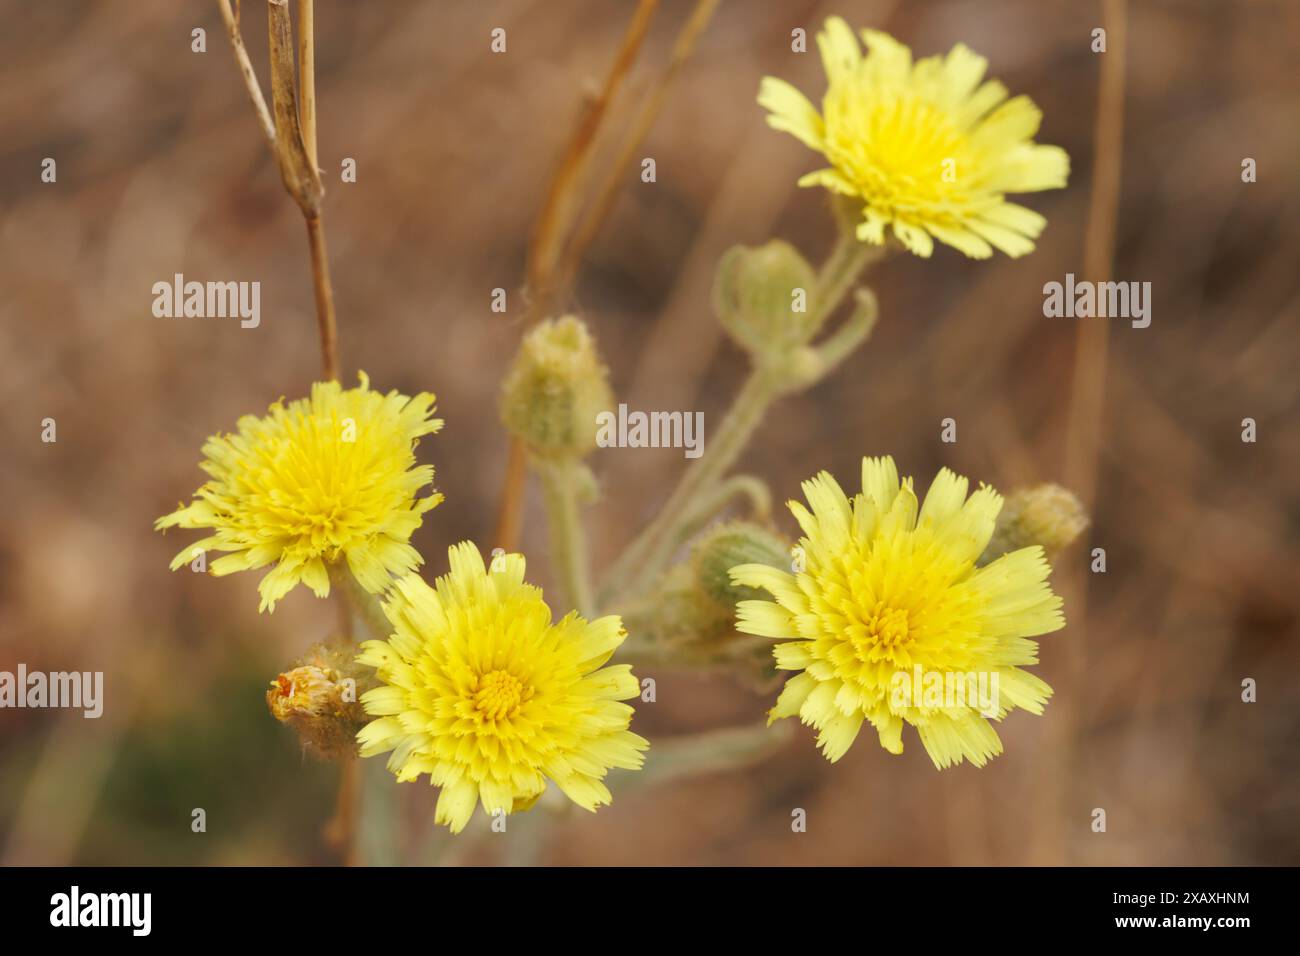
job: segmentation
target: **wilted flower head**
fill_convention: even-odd
[[[792,574],[761,564],[740,565],[731,572],[736,583],[765,589],[775,600],[742,601],[738,606],[738,631],[787,640],[773,648],[778,668],[802,672],[788,681],[769,717],[773,720],[796,715],[819,731],[819,745],[832,763],[844,755],[866,720],[873,725],[885,750],[901,754],[903,723],[913,724],[936,767],[943,768],[967,759],[979,767],[1002,750],[1001,741],[986,717],[1000,718],[1017,706],[1039,714],[1052,689],[1021,666],[1037,662],[1037,643],[1029,638],[1062,628],[1061,601],[1046,582],[1050,569],[1040,547],[1022,548],[977,569],[976,562],[991,537],[1002,498],[986,485],[967,498],[967,479],[941,469],[920,508],[910,478],[901,484],[892,458],[863,459],[861,492],[851,500],[825,471],[802,485],[812,511],[793,501],[789,505],[801,527],[804,570]],[[967,688],[958,700],[931,696],[935,674],[942,685]],[[971,681],[994,691],[989,701],[977,703]]]
[[[214,576],[275,565],[260,581],[261,610],[274,610],[275,604],[300,582],[324,598],[330,589],[327,565],[344,560],[359,583],[370,592],[381,592],[391,583],[391,575],[409,572],[422,562],[409,540],[425,514],[442,500],[442,494],[416,495],[434,479],[433,465],[416,466],[414,450],[421,436],[437,432],[444,423],[432,417],[436,397],[425,391],[409,398],[392,390],[386,395],[370,390],[368,377],[360,372],[360,387],[345,390],[335,381],[314,383],[310,398],[272,404],[266,417],[244,416],[237,421],[237,433],[212,436],[204,446],[201,467],[211,478],[196,491],[193,502],[157,520],[156,528],[211,528],[215,533],[183,549],[172,562],[173,571],[208,551],[230,552],[210,564]]]
[[[801,177],[800,186],[821,186],[862,203],[863,221],[856,227],[859,239],[880,245],[888,225],[904,246],[920,256],[930,256],[935,238],[975,258],[988,258],[995,247],[1014,257],[1030,252],[1046,221],[1038,213],[1004,200],[1005,194],[1064,187],[1069,171],[1069,158],[1061,148],[1034,143],[1042,113],[1026,95],[1007,100],[1008,90],[997,80],[982,82],[988,62],[960,43],[945,57],[932,56],[914,63],[910,49],[885,33],[864,29],[865,56],[847,23],[833,16],[817,38],[828,83],[821,114],[793,85],[771,76],[763,79],[758,100],[769,112],[768,125],[791,134],[826,157],[831,166]]]
[[[434,819],[459,833],[480,801],[486,813],[521,811],[533,805],[551,779],[572,801],[590,811],[612,799],[603,779],[610,768],[639,769],[648,742],[628,729],[634,709],[621,701],[636,697],[640,688],[628,665],[604,666],[626,635],[617,615],[588,622],[573,611],[556,624],[539,588],[524,583],[525,562],[522,554],[498,555],[487,570],[475,545],[465,541],[449,549],[450,571],[431,588],[415,574],[399,580],[383,608],[395,631],[386,641],[365,641],[359,661],[375,667],[384,686],[362,695],[365,711],[377,717],[358,734],[362,757],[392,751],[387,767],[402,781],[412,781],[425,772],[441,790]]]
[[[272,681],[266,695],[268,708],[275,719],[294,728],[304,749],[315,757],[327,759],[356,756],[355,735],[368,719],[360,702],[360,692],[374,683],[373,674],[363,670],[355,661],[355,648],[341,643],[322,643],[314,646],[298,661]]]

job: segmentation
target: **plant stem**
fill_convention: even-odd
[[[640,0],[599,94],[585,104],[550,182],[544,202],[530,237],[525,263],[525,281],[529,299],[525,328],[530,328],[545,316],[554,298],[555,267],[570,236],[572,221],[579,207],[578,191],[601,128],[608,116],[610,107],[635,61],[660,0]],[[499,503],[494,539],[497,545],[507,551],[515,551],[519,535],[528,456],[522,441],[516,436],[511,436],[505,477]]]
[[[527,474],[527,452],[521,439],[512,434],[509,445],[506,474],[500,499],[494,538],[495,545],[509,552],[516,550],[520,530],[524,488]]]
[[[239,69],[260,127],[273,155],[276,151],[275,127],[241,35],[239,21],[228,0],[217,0],[218,8],[226,27],[236,62]]]
[[[556,264],[572,232],[572,223],[579,205],[578,186],[587,168],[609,108],[634,64],[660,0],[639,0],[633,16],[610,70],[598,95],[586,103],[550,185],[547,196],[530,241],[526,269],[526,279],[530,295],[543,315],[549,309]]]
[[[660,113],[675,78],[693,50],[699,37],[711,20],[720,0],[697,0],[695,7],[675,40],[668,64],[642,99],[639,114],[622,142],[615,160],[604,168],[602,182],[580,223],[576,227],[557,268],[553,296],[557,299],[568,296],[585,253],[612,209],[615,201],[625,183],[625,173]]]
[[[339,779],[335,813],[323,830],[326,840],[338,853],[345,866],[357,866],[361,860],[359,830],[362,801],[362,784],[360,760],[354,753],[339,759]],[[345,619],[343,640],[355,644],[352,621],[359,618],[371,638],[384,639],[392,630],[378,600],[359,586],[344,560],[327,566],[332,588],[339,602],[341,616]]]
[[[652,578],[671,557],[679,540],[678,530],[693,517],[695,497],[709,494],[740,456],[771,404],[791,387],[779,371],[756,366],[749,375],[702,458],[687,470],[659,513],[613,564],[597,597],[601,607],[619,591],[626,592]],[[883,255],[884,246],[871,246],[858,241],[850,228],[842,228],[831,252],[818,274],[813,301],[817,312],[814,327],[822,325],[833,314],[865,267]]]
[[[357,825],[360,812],[360,759],[354,755],[349,755],[339,760],[339,788],[334,816],[325,826],[326,839],[338,853],[345,866],[355,866],[359,864]]]
[[[327,565],[332,589],[336,590],[340,597],[349,607],[352,614],[363,624],[368,635],[373,639],[382,640],[394,632],[378,598],[363,589],[352,574],[344,560]]]
[[[645,765],[641,772],[616,782],[620,788],[626,790],[661,785],[673,781],[744,768],[761,762],[782,749],[790,740],[794,731],[791,721],[781,721],[770,726],[759,724],[726,728],[669,738],[657,742],[647,754]]]
[[[268,22],[273,107],[269,109],[242,39],[239,17],[228,0],[216,0],[230,40],[234,56],[265,139],[279,167],[285,187],[301,209],[306,224],[313,277],[313,287],[324,378],[337,381],[339,374],[336,318],[320,206],[324,191],[317,169],[317,129],[314,66],[314,0],[298,0],[299,34],[297,47],[299,68],[295,77],[292,29],[286,0],[268,0]]]
[[[306,218],[306,223],[311,261],[322,363],[322,373],[326,380],[337,381],[339,377],[337,327],[324,230],[320,214]]]
[[[300,113],[303,140],[309,162],[314,169],[318,164],[316,126],[316,98],[314,68],[314,0],[298,0],[298,33]]]
[[[585,617],[590,618],[594,614],[585,534],[579,519],[577,493],[579,475],[577,470],[586,467],[580,462],[568,459],[554,462],[537,462],[536,466],[543,484],[545,506],[548,514],[552,565],[560,576],[568,606],[575,608]]]
[[[887,250],[887,245],[871,245],[857,239],[851,227],[839,230],[836,243],[818,273],[814,297],[814,302],[819,312],[819,324],[824,322],[833,314],[867,265],[881,258]]]
[[[625,590],[635,589],[636,585],[652,577],[671,553],[677,527],[692,516],[694,500],[721,478],[737,459],[778,393],[776,381],[759,368],[750,373],[709,446],[708,452],[688,469],[658,514],[616,561],[609,574],[607,589],[626,577]],[[612,595],[602,590],[601,604]]]

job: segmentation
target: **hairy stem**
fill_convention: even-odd
[[[657,741],[647,754],[645,765],[640,773],[615,783],[623,789],[641,788],[704,775],[730,771],[760,763],[784,747],[791,739],[794,729],[791,721],[782,721],[772,725],[760,724],[719,729]]]
[[[361,622],[369,636],[375,639],[385,639],[392,633],[393,629],[384,612],[380,600],[374,595],[364,590],[352,574],[345,561],[340,561],[327,565],[331,586],[340,595],[340,599],[346,602],[355,618]]]
[[[625,591],[635,590],[639,584],[653,577],[671,554],[679,538],[677,529],[693,517],[695,500],[709,491],[738,458],[778,392],[778,386],[771,375],[755,368],[750,374],[709,444],[708,452],[688,469],[658,514],[611,568],[606,588],[610,591],[623,580]],[[602,591],[602,602],[613,594]]]
[[[708,496],[740,456],[772,403],[792,387],[781,370],[758,367],[751,372],[709,444],[708,452],[688,469],[656,517],[613,564],[597,597],[602,607],[618,593],[633,590],[659,572],[680,543],[681,528],[693,519],[696,498]],[[857,240],[851,229],[841,229],[835,246],[818,274],[813,301],[817,314],[813,325],[821,325],[833,314],[865,267],[883,254],[884,247],[870,246]],[[851,321],[853,332],[833,334],[830,348],[821,357],[843,360],[846,346],[859,344],[867,335],[874,320],[874,298],[870,307],[861,302]],[[871,309],[871,322],[864,322],[864,309]]]
[[[580,462],[566,459],[554,462],[537,462],[536,466],[542,481],[549,524],[551,561],[560,578],[567,604],[589,619],[593,612],[593,605],[585,534],[578,514],[578,489],[581,476],[579,470],[586,467]]]
[[[842,227],[838,234],[836,243],[818,274],[814,297],[814,303],[819,312],[819,321],[824,322],[833,314],[867,265],[881,258],[887,250],[887,245],[871,245],[857,239],[851,227]]]

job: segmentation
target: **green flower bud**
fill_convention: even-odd
[[[1089,520],[1081,502],[1072,492],[1056,484],[1048,483],[1018,490],[1007,497],[998,518],[993,536],[981,559],[981,563],[987,563],[1007,553],[1032,545],[1041,545],[1049,558],[1073,542],[1088,525]]]
[[[601,362],[593,338],[584,323],[571,315],[542,323],[525,336],[513,364],[504,381],[500,415],[506,428],[521,439],[532,453],[541,458],[582,457],[596,446],[597,416],[612,407],[614,399],[608,383],[608,371]]]
[[[726,330],[739,345],[754,355],[781,358],[790,350],[806,345],[817,332],[821,320],[815,299],[816,272],[795,248],[781,240],[773,240],[760,247],[733,246],[720,260],[713,288],[713,299],[715,311]]]
[[[690,558],[693,576],[702,595],[729,612],[733,610],[739,600],[767,600],[771,597],[765,591],[733,584],[730,577],[730,569],[742,564],[759,563],[789,571],[791,562],[788,542],[777,534],[748,522],[737,521],[718,525],[704,533],[693,547]]]
[[[735,607],[738,600],[765,598],[766,593],[732,584],[728,572],[733,565],[760,562],[786,569],[790,566],[789,543],[776,534],[749,522],[732,522],[709,529],[695,544],[688,560],[670,569],[641,601],[620,610],[631,641],[644,653],[676,665],[721,672],[746,680],[758,690],[769,690],[777,681],[770,641],[736,633],[734,626]]]

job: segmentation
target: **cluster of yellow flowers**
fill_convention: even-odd
[[[459,832],[479,800],[488,814],[526,809],[540,796],[550,778],[574,803],[591,810],[611,800],[602,779],[610,768],[640,768],[647,741],[628,730],[633,710],[621,701],[638,696],[639,686],[628,665],[604,666],[626,635],[617,615],[588,622],[574,612],[555,623],[540,590],[525,583],[523,556],[499,555],[487,571],[478,550],[467,541],[450,548],[450,571],[431,588],[413,570],[423,562],[409,539],[442,495],[415,496],[433,479],[433,467],[414,464],[418,439],[443,425],[431,415],[435,396],[373,393],[364,373],[358,388],[343,390],[336,382],[316,383],[310,399],[272,405],[267,416],[240,418],[237,434],[214,436],[204,447],[207,481],[190,504],[158,520],[157,527],[209,528],[215,533],[179,553],[172,568],[188,563],[198,548],[232,552],[210,565],[214,575],[276,564],[261,581],[262,610],[273,611],[276,602],[301,581],[321,597],[330,593],[330,574],[346,567],[363,590],[388,597],[382,606],[392,632],[363,644],[357,661],[375,667],[383,686],[365,692],[360,700],[372,720],[357,734],[362,757],[390,751],[389,767],[402,782],[426,773],[441,790],[435,819]]]
[[[268,612],[300,582],[322,598],[349,573],[363,591],[380,596],[389,631],[361,644],[358,662],[374,668],[380,685],[360,698],[370,721],[356,734],[362,757],[389,752],[388,767],[401,782],[425,775],[440,789],[435,818],[458,833],[480,803],[488,814],[528,809],[551,782],[573,802],[591,811],[611,800],[603,780],[611,768],[639,769],[649,742],[628,729],[640,687],[628,664],[608,664],[627,636],[618,615],[587,621],[574,610],[556,621],[540,590],[526,583],[523,556],[499,553],[487,567],[477,547],[466,541],[449,548],[449,571],[431,587],[416,573],[422,561],[410,537],[443,496],[431,490],[433,467],[415,463],[419,438],[438,432],[434,395],[373,392],[364,373],[357,388],[318,382],[307,399],[272,404],[266,415],[239,418],[236,433],[214,435],[203,448],[206,481],[189,504],[157,520],[157,528],[208,529],[211,534],[176,555],[175,569],[207,550],[225,552],[209,568],[214,575],[273,566],[260,582],[261,609]],[[1061,603],[1045,582],[1050,570],[1041,547],[1021,548],[981,566],[1003,499],[986,486],[968,496],[967,481],[944,469],[920,504],[910,479],[900,481],[892,458],[863,459],[860,491],[851,498],[824,472],[803,484],[807,505],[789,503],[802,532],[800,563],[790,572],[759,563],[732,568],[733,584],[769,594],[772,600],[742,600],[736,610],[736,629],[776,640],[776,667],[794,672],[769,714],[772,720],[796,715],[814,728],[827,759],[840,760],[867,721],[887,751],[901,754],[903,724],[911,724],[940,769],[965,759],[981,766],[1002,747],[990,723],[1018,706],[1038,714],[1052,690],[1023,667],[1036,662],[1035,636],[1063,627]],[[1064,151],[1031,142],[1040,118],[1032,102],[983,77],[986,62],[959,44],[947,56],[912,62],[910,50],[884,34],[865,30],[866,56],[844,21],[832,17],[818,40],[829,83],[821,114],[790,84],[767,77],[758,96],[771,124],[825,155],[831,166],[802,178],[860,202],[859,241],[881,244],[886,225],[909,250],[928,257],[935,238],[973,257],[1025,254],[1044,226],[1042,216],[1004,200],[1005,193],[1061,187],[1069,169]],[[996,692],[987,709],[898,696],[898,677],[920,671],[996,674]]]

